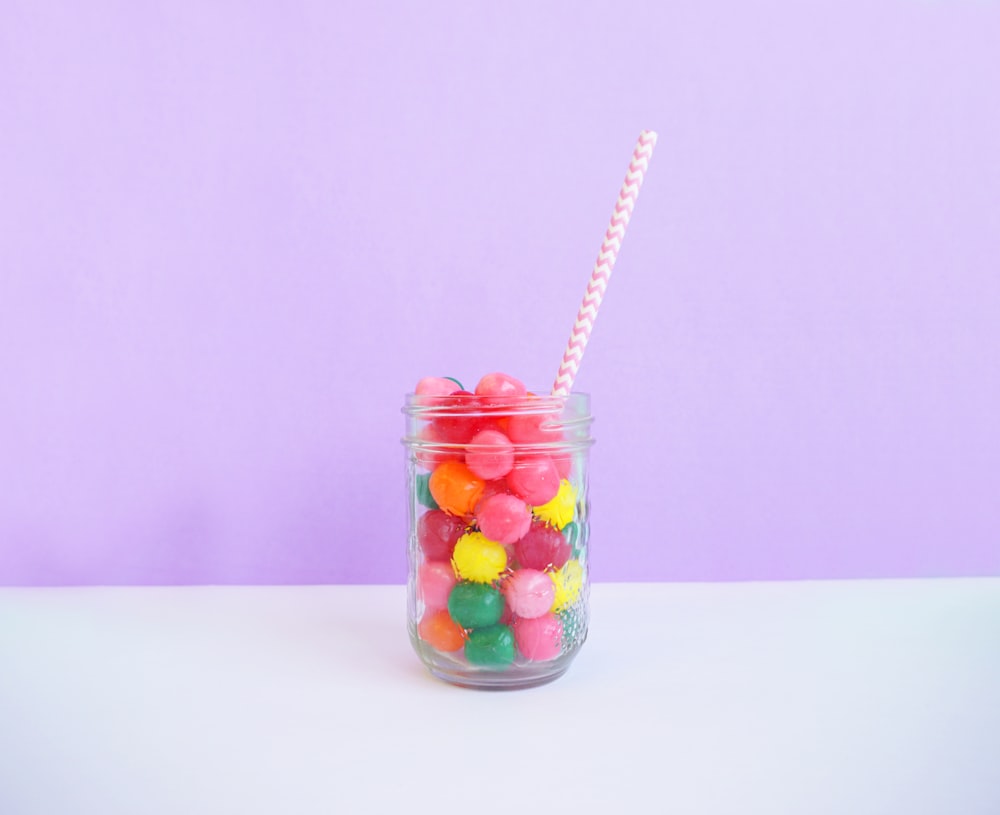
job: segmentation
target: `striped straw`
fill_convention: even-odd
[[[657,139],[657,133],[645,129],[640,135],[591,276],[552,389],[552,396],[564,397],[570,394],[580,364],[629,222]]]

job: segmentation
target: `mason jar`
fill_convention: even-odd
[[[523,688],[549,682],[564,673],[587,637],[589,611],[589,556],[588,453],[592,443],[589,395],[576,393],[563,397],[533,395],[489,398],[463,392],[445,396],[407,395],[404,406],[408,523],[408,631],[415,652],[434,676],[461,686],[490,689]]]

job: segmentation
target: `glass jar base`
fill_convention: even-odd
[[[411,642],[417,654],[433,676],[454,685],[466,688],[485,690],[516,690],[536,687],[554,681],[563,675],[576,655],[576,648],[554,659],[540,662],[516,663],[503,668],[494,668],[472,665],[459,656],[444,654],[429,647],[416,636],[411,633]]]

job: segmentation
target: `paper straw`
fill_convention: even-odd
[[[588,341],[629,222],[657,139],[657,133],[644,129],[639,137],[598,256],[552,389],[552,396],[564,397],[569,395]]]

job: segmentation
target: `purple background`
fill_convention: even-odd
[[[656,128],[661,138],[577,384],[594,395],[593,511],[594,577],[605,580],[790,578],[1000,574],[1000,5],[980,2],[726,2],[589,4],[122,3],[3,3],[0,23],[0,582],[7,584],[230,582],[399,582],[404,576],[401,395],[424,373],[474,379],[489,370],[510,370],[538,389],[550,385],[638,130]]]

